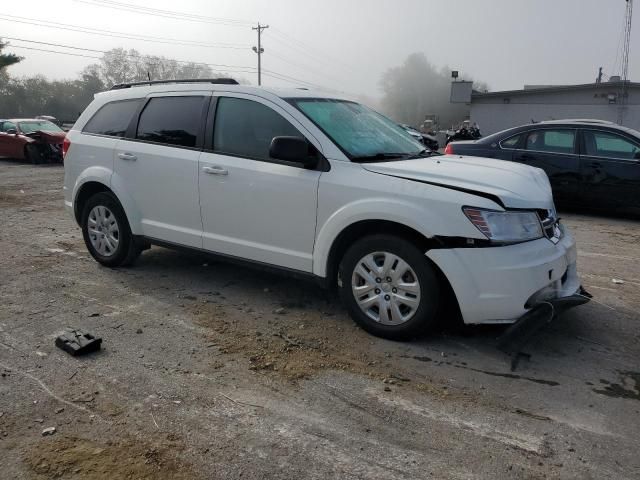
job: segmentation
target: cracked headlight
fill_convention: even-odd
[[[498,211],[482,209],[471,207],[464,207],[463,211],[467,217],[487,238],[493,242],[501,244],[510,243],[516,243],[543,238],[543,230],[537,213],[532,211]]]

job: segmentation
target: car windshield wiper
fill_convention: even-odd
[[[415,154],[411,155],[405,158],[411,159],[413,159],[426,158],[431,156],[435,153],[431,150],[429,149],[425,149]]]
[[[394,153],[381,152],[371,155],[351,157],[353,161],[362,162],[374,162],[388,160],[394,160],[405,159],[409,157],[409,154],[403,153]]]

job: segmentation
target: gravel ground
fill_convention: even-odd
[[[340,305],[312,284],[219,262],[201,256],[152,247],[133,268],[110,270],[99,266],[86,252],[79,229],[62,209],[62,167],[30,166],[0,160],[0,455],[4,478],[280,479],[551,478],[640,478],[640,314],[639,221],[565,212],[564,219],[579,241],[579,268],[586,288],[595,295],[594,302],[570,311],[540,334],[526,350],[532,356],[511,373],[508,359],[494,348],[501,328],[448,329],[410,344],[374,339],[354,326]],[[54,338],[69,325],[101,335],[104,349],[87,357],[73,358],[54,346]],[[42,436],[47,427],[56,427],[54,435]]]

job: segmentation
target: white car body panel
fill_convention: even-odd
[[[140,214],[140,223],[142,235],[169,242],[198,248],[202,248],[202,225],[197,184],[198,180],[198,164],[200,152],[196,150],[171,147],[120,139],[115,148],[115,164],[114,173],[120,181],[123,190],[129,193],[137,210]],[[136,157],[136,161],[119,159],[119,154],[130,154]]]
[[[124,208],[133,234],[304,272],[325,279],[332,245],[343,231],[353,225],[368,220],[394,222],[414,230],[429,240],[445,239],[442,247],[428,250],[425,255],[442,271],[453,289],[466,323],[513,322],[531,307],[524,304],[534,296],[537,301],[571,295],[579,289],[575,243],[568,231],[557,245],[545,238],[513,245],[484,248],[447,248],[446,239],[488,240],[463,214],[463,205],[493,210],[516,209],[555,210],[548,179],[542,170],[509,162],[477,158],[442,156],[421,159],[360,164],[351,162],[337,145],[286,99],[300,97],[333,97],[303,90],[278,91],[244,86],[171,84],[123,89],[98,94],[67,135],[72,144],[65,160],[65,206],[72,211],[80,189],[88,182],[97,182],[112,190]],[[152,96],[202,94],[232,96],[261,102],[284,116],[323,154],[330,164],[329,171],[311,170],[216,153],[82,133],[82,128],[100,107],[110,101]],[[227,175],[206,174],[205,167],[218,167],[227,171]],[[119,159],[119,153],[133,153],[137,158],[136,162]]]
[[[546,173],[540,169],[512,162],[497,160],[488,160],[483,158],[448,155],[429,159],[421,159],[363,165],[366,169],[384,174],[456,187],[462,189],[490,194],[501,199],[503,204],[508,208],[553,209],[553,201],[551,189]]]
[[[331,171],[323,174],[320,180],[316,245],[314,251],[314,274],[324,278],[326,274],[330,249],[338,235],[346,228],[358,222],[369,220],[383,220],[402,224],[415,230],[428,238],[438,235],[447,236],[461,236],[480,239],[485,238],[479,230],[467,220],[461,210],[461,205],[469,204],[488,209],[502,209],[499,205],[488,199],[453,190],[375,173],[368,170],[369,165],[363,165],[349,162],[332,165]],[[421,161],[430,162],[434,159],[428,158]]]
[[[200,161],[199,184],[203,229],[203,246],[206,250],[306,272],[310,272],[312,268],[312,258],[315,230],[315,214],[317,206],[317,194],[320,172],[254,160],[203,152]],[[222,168],[227,171],[228,175],[213,175],[203,172],[206,167]]]

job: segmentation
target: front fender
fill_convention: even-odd
[[[318,276],[325,277],[327,273],[327,267],[331,248],[340,233],[350,226],[358,222],[371,220],[388,221],[402,224],[419,232],[427,238],[434,236],[427,226],[428,222],[418,220],[426,218],[425,211],[416,205],[401,199],[392,200],[388,198],[371,198],[352,202],[335,211],[320,227],[316,239],[313,257],[313,273]]]

